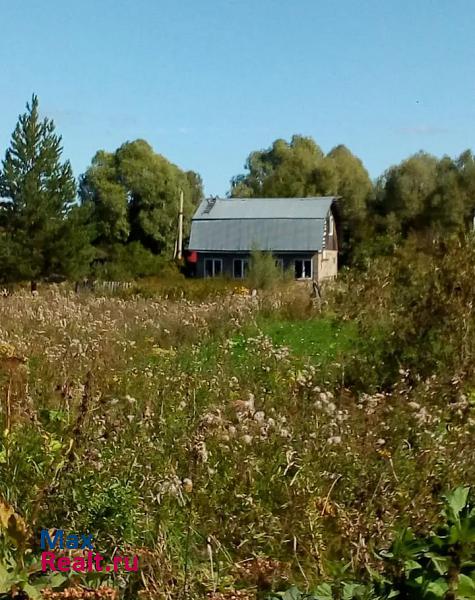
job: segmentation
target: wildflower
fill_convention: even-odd
[[[341,436],[330,436],[332,437],[328,438],[327,443],[330,445],[336,445],[341,444]]]
[[[265,415],[264,411],[257,411],[254,415],[254,420],[261,424],[262,423],[263,423],[265,419]]]
[[[161,495],[168,494],[174,496],[178,496],[180,492],[180,486],[184,485],[185,479],[182,483],[175,475],[170,481],[170,479],[163,482],[160,487],[160,491],[156,498],[159,503],[161,500]]]
[[[251,435],[247,434],[246,434],[242,436],[242,440],[245,444],[249,445],[252,443],[253,439]]]
[[[198,441],[195,445],[195,451],[199,460],[203,463],[206,463],[208,460],[209,454],[204,441]]]
[[[182,482],[182,486],[183,488],[186,493],[191,493],[193,489],[193,483],[191,479],[189,478],[184,478]]]

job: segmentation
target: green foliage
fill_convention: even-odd
[[[362,582],[336,580],[318,585],[312,593],[303,593],[294,586],[283,592],[271,594],[268,598],[275,598],[281,600],[388,600],[392,598],[398,598],[410,600],[475,600],[475,506],[469,497],[471,490],[467,487],[459,487],[446,496],[443,513],[444,521],[437,532],[427,537],[416,536],[411,529],[403,529],[396,536],[390,548],[379,553],[381,563],[377,569],[369,569],[370,581]]]
[[[249,269],[247,277],[248,285],[252,288],[264,290],[274,288],[283,278],[282,270],[276,263],[276,261],[271,252],[263,252],[254,248],[251,252],[250,259]]]
[[[343,258],[347,258],[355,247],[371,235],[371,229],[368,220],[369,214],[368,205],[373,193],[373,187],[368,174],[361,160],[354,155],[342,144],[329,151],[328,156],[333,162],[337,175],[337,185],[334,193],[342,198],[340,202],[342,227],[340,244]]]
[[[420,152],[403,161],[398,165],[390,167],[377,182],[376,188],[375,201],[372,207],[377,219],[378,229],[390,233],[401,233],[406,236],[410,231],[423,231],[429,229],[443,233],[463,230],[470,225],[474,211],[473,191],[475,184],[475,172],[473,153],[467,151],[454,160],[446,156],[440,159],[426,153]]]
[[[89,244],[90,232],[86,225],[84,212],[74,205],[76,188],[69,161],[61,163],[61,138],[56,134],[53,120],[40,119],[37,96],[33,96],[25,114],[20,116],[2,165],[0,177],[0,254],[2,261],[1,274],[4,279],[13,280],[29,279],[34,280],[54,274],[73,276],[84,272],[93,254]]]
[[[90,203],[93,212],[92,219],[96,228],[96,241],[107,244],[113,244],[127,241],[130,233],[130,225],[128,217],[128,203],[127,190],[118,180],[115,155],[102,151],[98,151],[92,160],[92,164],[80,180],[80,196],[83,204]]]
[[[302,320],[302,318],[293,320],[279,319],[274,316],[267,319],[258,320],[259,331],[270,337],[277,346],[289,347],[296,356],[305,357],[315,362],[339,360],[341,356],[350,352],[353,348],[356,339],[357,333],[352,323],[342,323],[327,317],[314,318]]]
[[[466,487],[459,487],[446,496],[443,513],[444,521],[435,533],[425,538],[417,538],[410,529],[401,530],[389,550],[381,554],[385,562],[384,576],[374,575],[376,588],[385,597],[393,597],[397,595],[408,598],[435,599],[452,598],[456,600],[475,599],[475,506],[470,497],[470,489]]]
[[[398,246],[387,256],[372,259],[365,273],[349,272],[342,288],[337,288],[329,297],[335,311],[344,318],[352,318],[358,325],[360,334],[355,347],[354,359],[347,369],[348,380],[367,389],[394,385],[400,378],[400,370],[409,370],[412,381],[436,374],[443,377],[451,377],[454,372],[463,372],[467,378],[473,377],[474,339],[472,333],[474,325],[472,303],[475,292],[473,274],[475,266],[475,242],[472,235],[464,238],[452,237],[435,241],[430,237],[413,236]]]
[[[150,145],[141,139],[124,144],[113,153],[102,151],[96,152],[91,165],[81,179],[80,186],[80,196],[83,204],[92,206],[92,220],[96,228],[96,244],[105,248],[118,243],[139,242],[147,249],[156,254],[163,253],[171,257],[177,234],[177,227],[179,204],[179,193],[182,189],[184,196],[184,235],[188,234],[191,217],[202,196],[202,185],[200,177],[196,173],[183,171],[162,156],[154,152]]]
[[[248,174],[235,177],[231,182],[231,196],[236,197],[302,197],[328,195],[338,195],[342,197],[340,204],[342,224],[341,230],[343,238],[340,242],[346,257],[348,257],[351,247],[367,235],[367,204],[372,193],[372,185],[368,174],[361,161],[342,145],[336,146],[326,156],[312,138],[294,135],[289,143],[280,139],[275,141],[269,149],[252,152],[246,162]]]
[[[42,597],[41,590],[46,588],[53,589],[61,588],[67,579],[62,573],[46,574],[42,573],[38,568],[38,564],[30,560],[28,565],[23,567],[18,564],[13,557],[4,555],[0,560],[0,598],[7,600],[20,596],[22,592],[27,595],[26,597],[34,600],[38,600]]]
[[[146,249],[140,242],[132,242],[128,244],[121,244],[117,243],[102,249],[99,255],[99,259],[94,264],[92,270],[94,276],[99,279],[115,281],[128,281],[143,277],[150,277],[158,274],[163,270],[164,262],[163,258]]]
[[[231,196],[236,197],[302,197],[324,195],[340,195],[340,248],[343,262],[364,266],[369,258],[386,253],[387,247],[405,238],[412,232],[446,233],[463,231],[470,227],[475,211],[475,160],[471,151],[466,151],[454,160],[446,156],[439,159],[422,151],[389,168],[373,186],[361,161],[342,145],[336,146],[326,156],[311,138],[294,135],[289,143],[280,139],[275,141],[269,149],[251,152],[246,163],[247,174],[233,177],[231,184]]]
[[[4,159],[0,177],[0,278],[5,281],[47,279],[51,276],[77,278],[88,274],[92,262],[98,276],[125,279],[157,274],[157,264],[152,256],[173,257],[177,232],[179,191],[184,193],[184,239],[189,233],[191,217],[203,195],[201,177],[193,171],[184,171],[153,150],[145,140],[126,142],[114,152],[98,151],[79,183],[80,206],[76,206],[76,186],[69,161],[61,162],[61,138],[56,134],[53,120],[39,118],[38,98],[33,96],[25,114],[20,116]],[[341,263],[364,269],[380,256],[390,255],[398,244],[414,233],[435,237],[465,231],[471,226],[475,212],[475,157],[469,149],[454,159],[446,156],[439,159],[422,151],[389,168],[373,185],[361,161],[341,144],[325,154],[312,138],[294,134],[289,142],[279,138],[267,149],[251,152],[245,166],[247,172],[232,178],[230,195],[234,197],[304,197],[320,195],[339,195],[338,228]]]
[[[321,150],[311,138],[294,135],[290,143],[280,139],[276,140],[269,149],[265,150],[252,152],[247,159],[246,168],[250,173],[236,177],[232,181],[232,197],[302,197],[329,193],[331,186],[331,170],[328,170]]]
[[[114,541],[120,538],[124,543],[131,543],[139,538],[136,523],[141,517],[138,508],[138,493],[125,479],[121,480],[117,478],[101,477],[93,477],[89,474],[82,472],[80,477],[76,478],[75,483],[76,487],[74,497],[76,507],[79,512],[76,519],[76,527],[81,530],[87,530],[94,534],[95,539],[100,538],[101,548],[113,547]]]
[[[318,584],[312,593],[301,592],[295,585],[285,591],[274,593],[268,596],[267,599],[284,600],[378,600],[379,597],[374,593],[370,586],[359,583],[345,581],[340,584],[334,585],[327,583]]]
[[[41,590],[46,587],[53,588],[58,588],[66,581],[66,577],[59,573],[50,573],[46,574],[41,571],[37,558],[32,555],[32,550],[29,544],[29,530],[23,518],[13,510],[11,506],[0,500],[0,598],[8,599],[17,596],[20,590],[30,598],[37,599],[41,598]]]

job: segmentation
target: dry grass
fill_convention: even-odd
[[[396,388],[388,394],[358,394],[335,384],[324,369],[306,362],[261,334],[246,334],[245,357],[235,346],[236,333],[246,331],[260,313],[296,318],[293,306],[301,306],[302,297],[286,299],[281,295],[261,302],[245,296],[229,295],[208,302],[81,297],[51,289],[36,298],[22,292],[0,299],[0,334],[1,430],[5,430],[0,445],[0,493],[25,519],[32,531],[30,545],[35,551],[39,528],[63,527],[69,531],[92,533],[100,553],[140,554],[142,564],[139,576],[117,577],[112,583],[130,597],[171,598],[187,593],[194,596],[243,597],[251,590],[272,588],[289,578],[309,585],[327,575],[335,561],[350,561],[356,571],[373,562],[372,548],[387,543],[396,524],[407,520],[420,530],[429,528],[437,513],[441,491],[475,480],[474,408],[461,388],[454,391],[457,402],[445,403],[437,376],[411,386],[403,372]],[[305,304],[304,317],[315,312]]]

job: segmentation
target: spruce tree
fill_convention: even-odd
[[[82,274],[91,256],[87,230],[79,208],[75,206],[76,184],[69,161],[61,162],[62,149],[60,136],[56,134],[54,122],[48,118],[40,119],[37,96],[33,95],[31,102],[26,104],[26,112],[20,116],[4,159],[0,176],[0,256],[2,260],[0,274],[9,279],[36,281],[54,274],[66,276]]]

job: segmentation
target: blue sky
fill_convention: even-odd
[[[0,151],[3,156],[18,115],[33,92],[39,95],[41,111],[54,119],[63,138],[65,154],[71,160],[76,176],[84,171],[97,149],[113,150],[125,141],[143,137],[175,164],[201,173],[207,194],[225,194],[232,176],[242,171],[248,152],[269,146],[276,137],[289,138],[294,132],[312,136],[325,152],[342,142],[363,160],[372,177],[378,176],[386,167],[423,148],[437,155],[455,155],[475,145],[475,2],[467,0],[209,0],[0,0],[1,35],[0,40]]]

